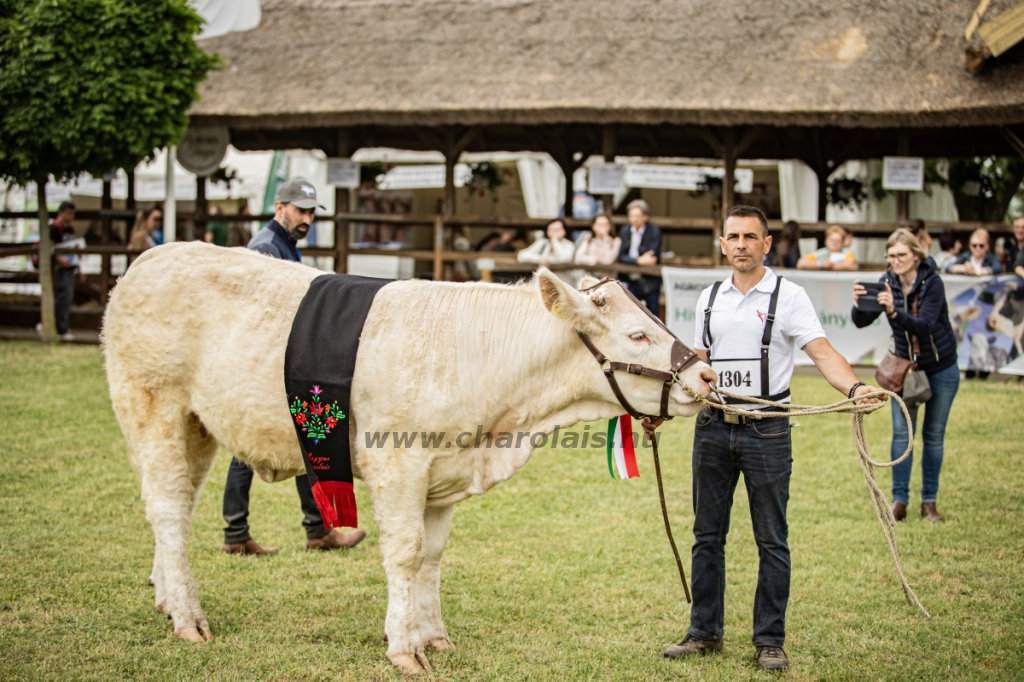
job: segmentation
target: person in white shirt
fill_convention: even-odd
[[[783,648],[791,569],[786,511],[789,495],[792,455],[789,418],[782,415],[757,421],[707,408],[697,416],[692,456],[695,543],[692,550],[692,604],[689,629],[683,641],[666,649],[665,657],[676,658],[723,649],[725,578],[725,545],[734,491],[741,473],[744,479],[760,562],[754,604],[753,642],[759,668],[775,671],[789,666]],[[732,393],[787,402],[796,348],[804,349],[833,387],[851,398],[878,390],[859,382],[849,364],[828,342],[812,303],[803,288],[776,275],[762,263],[772,246],[765,215],[756,207],[736,206],[726,216],[720,247],[732,268],[732,277],[704,290],[698,301],[694,350],[718,373],[717,386]],[[661,420],[645,420],[644,429],[656,426]]]
[[[525,249],[521,250],[517,255],[517,261],[525,263],[536,263],[549,268],[552,264],[572,263],[576,245],[570,240],[566,239],[566,230],[562,220],[557,219],[550,222],[546,228],[546,238],[539,239]],[[564,279],[563,274],[558,275]]]

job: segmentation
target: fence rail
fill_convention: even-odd
[[[541,229],[551,220],[520,217],[490,216],[399,215],[340,212],[329,216],[317,216],[317,221],[334,223],[335,247],[305,247],[302,252],[309,257],[334,257],[335,271],[344,272],[347,268],[347,255],[394,256],[432,262],[434,280],[448,279],[451,263],[485,259],[494,263],[494,272],[529,272],[536,268],[533,264],[522,263],[501,253],[453,251],[445,247],[445,229],[452,227],[488,227],[498,229]],[[433,230],[433,249],[406,249],[352,248],[347,238],[350,225],[356,223],[379,223]],[[711,218],[652,217],[651,221],[667,234],[703,235],[713,239],[718,222]],[[120,245],[92,245],[81,249],[55,248],[57,254],[102,254],[101,288],[105,296],[113,282],[110,271],[110,255],[126,255],[130,260],[143,252]],[[209,222],[266,222],[274,218],[273,214],[212,216],[183,213],[178,215],[178,222],[202,226]],[[929,231],[936,234],[948,228],[963,232],[984,228],[995,234],[1010,234],[1012,227],[1003,223],[962,222],[956,223],[929,221]],[[661,266],[613,265],[586,267],[590,271],[613,274],[661,276]],[[900,223],[862,223],[842,225],[854,235],[868,237],[883,237],[900,227]],[[75,217],[84,220],[133,220],[136,211],[120,209],[78,210]],[[27,256],[37,254],[37,246],[29,243],[0,244],[0,257]],[[677,267],[712,267],[712,258],[705,256],[681,257],[666,265]],[[830,223],[800,223],[801,231],[806,236],[820,236]],[[0,211],[0,219],[37,219],[37,213],[29,211]],[[590,227],[590,220],[569,218],[562,220],[570,230]],[[575,264],[553,265],[552,270],[561,271],[579,269]],[[626,216],[611,216],[614,225],[626,225]],[[770,220],[769,230],[782,229],[782,221]],[[492,271],[484,271],[485,279]]]

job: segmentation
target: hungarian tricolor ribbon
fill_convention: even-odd
[[[629,414],[626,414],[608,421],[607,455],[609,471],[612,477],[621,479],[636,478],[640,476],[637,466],[631,418]]]

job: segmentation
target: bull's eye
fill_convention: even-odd
[[[642,341],[646,338],[644,332],[637,332],[630,335],[630,338],[635,341]]]

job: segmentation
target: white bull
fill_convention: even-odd
[[[531,282],[516,286],[400,281],[385,286],[376,296],[362,331],[351,396],[350,434],[355,475],[367,484],[373,504],[388,583],[387,636],[389,661],[410,673],[430,668],[423,651],[451,647],[439,602],[440,565],[455,502],[483,493],[525,465],[532,451],[528,437],[508,448],[457,445],[368,448],[363,434],[391,432],[515,432],[545,433],[583,421],[608,418],[623,413],[597,363],[574,332],[581,329],[608,358],[668,370],[672,337],[657,325],[616,286],[604,286],[584,295],[542,268]],[[104,321],[102,337],[112,403],[138,475],[147,516],[156,538],[153,571],[157,610],[171,617],[177,637],[197,642],[213,638],[188,566],[186,542],[200,489],[220,445],[273,481],[305,471],[286,400],[283,370],[285,350],[294,314],[317,270],[248,251],[191,243],[156,247],[137,259],[113,291]],[[662,382],[622,373],[617,377],[628,400],[641,412],[658,414]],[[711,369],[697,362],[678,377],[690,390],[706,396]],[[691,417],[699,406],[679,384],[672,386],[670,414]]]

